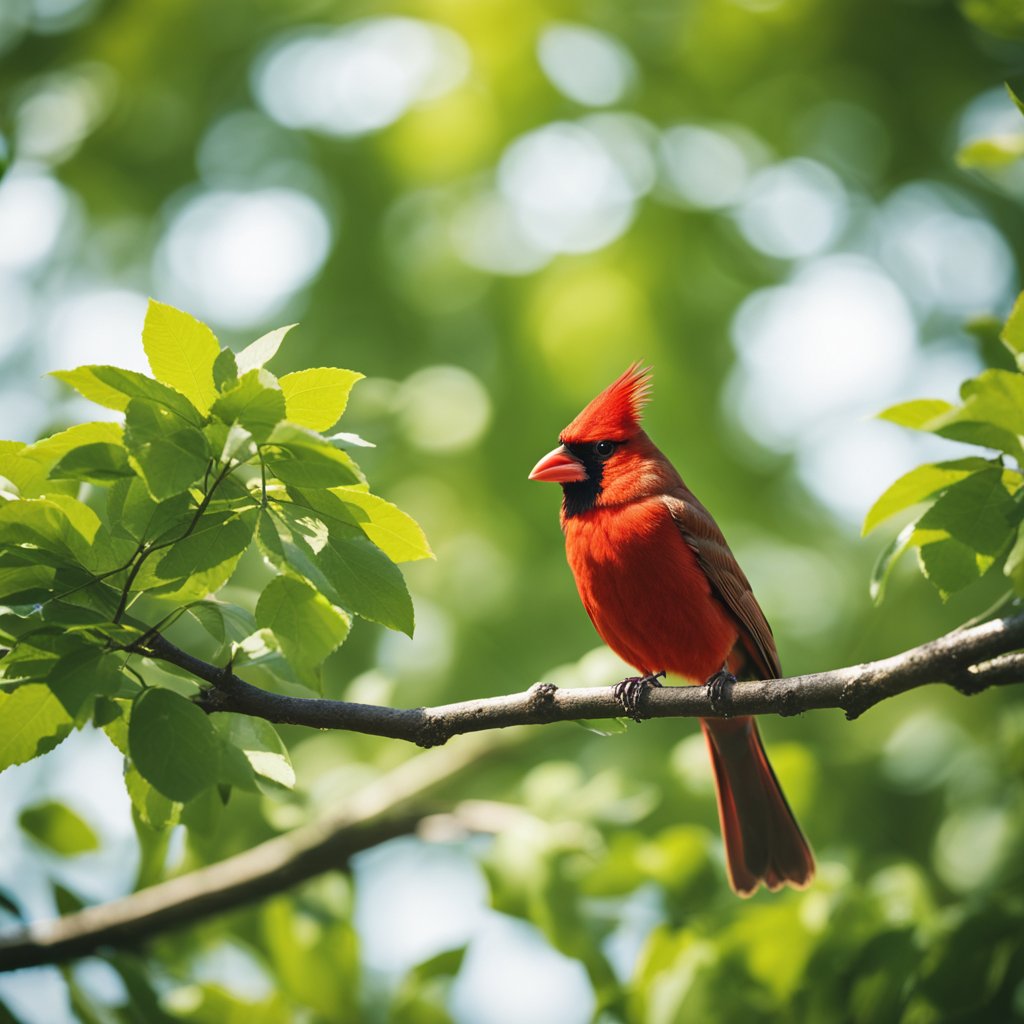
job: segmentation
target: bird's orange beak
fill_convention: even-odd
[[[561,445],[547,454],[535,465],[529,475],[528,480],[564,483],[585,481],[588,477],[586,470],[581,461],[569,452],[565,445]]]

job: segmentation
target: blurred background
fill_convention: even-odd
[[[656,368],[647,428],[721,523],[771,621],[789,675],[879,658],[938,635],[988,606],[998,586],[984,582],[943,605],[908,561],[878,609],[868,599],[870,567],[887,537],[859,538],[864,511],[891,480],[918,462],[962,449],[870,418],[908,397],[954,398],[960,381],[999,357],[988,317],[1005,315],[1019,289],[1024,239],[1022,119],[1002,85],[1024,76],[1024,11],[1012,0],[423,0],[419,3],[229,0],[2,0],[0,21],[0,437],[26,441],[98,412],[59,389],[45,371],[99,361],[145,370],[140,337],[147,295],[191,311],[236,348],[279,324],[298,321],[273,369],[336,364],[363,372],[344,423],[378,445],[361,460],[375,488],[423,523],[438,559],[408,567],[419,622],[412,642],[363,622],[328,664],[328,695],[409,707],[523,690],[536,680],[597,685],[622,678],[582,611],[562,553],[557,488],[527,484],[526,474],[584,402],[637,358]],[[694,722],[649,722],[608,738],[568,724],[534,730],[447,795],[501,802],[508,814],[496,838],[406,837],[360,855],[352,878],[331,875],[268,903],[162,939],[145,956],[0,976],[0,999],[18,1021],[453,1021],[460,1024],[802,1020],[1003,1021],[1024,1017],[1024,704],[1011,689],[970,699],[932,687],[887,702],[851,725],[836,711],[764,723],[771,756],[820,859],[820,879],[810,891],[736,901],[725,884],[709,766]],[[0,779],[0,885],[38,917],[53,914],[58,896],[97,901],[132,891],[139,854],[115,749],[89,729]],[[386,740],[286,731],[299,781],[293,799],[236,795],[215,821],[175,830],[164,870],[172,873],[217,860],[315,816],[412,752]],[[42,845],[18,827],[22,809],[59,800],[79,814],[94,842]],[[958,166],[959,149],[993,139],[985,166]]]

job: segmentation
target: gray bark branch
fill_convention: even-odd
[[[738,682],[726,688],[724,701],[716,704],[705,686],[649,688],[639,701],[639,718],[690,717],[719,717],[772,714],[789,715],[825,708],[841,709],[853,720],[878,702],[927,683],[944,682],[965,693],[1024,681],[1024,655],[1013,654],[1024,645],[1024,614],[961,629],[887,659],[813,674],[770,680]],[[205,663],[157,635],[147,639],[142,654],[177,665],[209,685],[196,701],[208,712],[229,711],[259,717],[275,723],[344,730],[406,740],[423,747],[439,746],[455,735],[511,726],[615,718],[625,713],[609,687],[560,689],[543,682],[517,694],[471,700],[428,708],[401,709],[325,699],[289,697],[254,687],[233,673]]]
[[[505,749],[523,730],[496,737],[470,738],[452,749],[418,755],[359,793],[340,811],[228,859],[114,901],[0,936],[0,971],[64,961],[112,947],[136,946],[152,936],[280,891],[324,871],[344,869],[353,853],[410,830],[434,809],[428,803],[443,784],[480,759]],[[646,691],[637,711],[643,718],[773,714],[792,715],[820,708],[842,709],[851,720],[883,700],[928,683],[944,682],[967,694],[1024,680],[1024,614],[963,629],[881,661],[785,679],[737,683],[727,689],[724,707],[714,706],[706,687],[668,687]],[[230,711],[261,717],[273,722],[361,732],[435,746],[460,733],[563,721],[619,717],[624,712],[609,688],[562,689],[540,683],[519,694],[461,702],[432,708],[396,709],[328,700],[285,697],[253,687],[232,673],[196,659],[157,634],[146,639],[144,654],[176,665],[209,684],[198,701],[207,712]]]

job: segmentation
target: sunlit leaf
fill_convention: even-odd
[[[316,368],[294,372],[280,378],[280,385],[286,400],[287,418],[298,425],[319,431],[327,430],[336,423],[344,411],[352,386],[365,375],[358,372],[336,368]]]
[[[190,315],[170,306],[150,299],[141,338],[154,377],[182,394],[203,414],[208,412],[216,396],[213,368],[220,352],[219,344],[211,329]]]
[[[168,498],[187,490],[190,485],[202,479],[209,465],[210,453],[206,438],[200,429],[182,424],[165,408],[147,401],[132,398],[126,409],[125,443],[129,451],[138,464],[151,494],[158,500]]]
[[[360,483],[361,477],[358,468],[350,456],[310,430],[285,422],[276,427],[260,451],[270,473],[285,483],[300,487],[325,488]]]
[[[995,556],[1005,549],[1019,519],[1016,503],[1004,485],[1002,470],[988,469],[969,476],[951,485],[919,520],[919,527],[926,530],[942,530],[974,552]]]
[[[890,407],[878,414],[878,418],[912,429],[925,430],[931,430],[929,425],[936,417],[949,412],[955,408],[952,404],[944,400],[930,399],[916,399]]]
[[[62,457],[50,471],[50,478],[55,479],[70,479],[81,480],[99,484],[109,484],[123,477],[132,477],[136,474],[129,464],[126,450],[121,444],[93,443],[75,448]]]
[[[353,517],[369,539],[395,562],[402,562],[434,557],[422,528],[410,516],[391,503],[358,487],[344,487],[333,490],[349,507],[356,506]]]
[[[113,366],[91,365],[68,371],[54,371],[51,375],[70,385],[85,397],[107,408],[125,412],[131,399],[140,399],[166,409],[187,424],[198,427],[202,425],[202,416],[183,394],[143,374]]]
[[[1013,355],[1019,367],[1024,371],[1024,291],[1017,298],[1011,312],[1000,333],[1000,339]]]
[[[226,424],[239,423],[258,441],[265,441],[275,427],[285,416],[285,398],[272,375],[260,369],[255,369],[246,373],[213,404],[212,412]]]
[[[287,569],[308,580],[333,603],[354,613],[411,635],[413,628],[412,604],[400,572],[394,564],[353,525],[335,517],[288,502],[272,502],[268,511],[262,513],[257,535],[266,556],[279,568]]]
[[[0,692],[0,770],[27,761],[52,749],[69,734],[73,726],[73,720],[49,687],[41,684],[27,684],[9,693]]]
[[[968,546],[951,537],[921,545],[917,551],[923,574],[939,591],[943,599],[978,580],[992,563],[992,558],[980,555]]]
[[[276,354],[284,338],[297,325],[291,324],[271,331],[257,339],[236,355],[236,359],[239,375],[246,374],[255,369],[265,366]]]

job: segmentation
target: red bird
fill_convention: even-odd
[[[560,435],[561,445],[538,461],[529,479],[561,483],[563,490],[561,520],[569,562],[582,602],[600,636],[619,656],[643,674],[621,681],[615,690],[626,711],[635,717],[644,689],[666,673],[709,684],[719,701],[722,687],[739,676],[750,678],[780,678],[781,668],[771,629],[718,525],[640,426],[640,415],[650,390],[651,376],[636,363],[586,407]],[[762,881],[772,892],[787,884],[803,889],[814,876],[814,858],[771,769],[753,717],[701,719],[713,764],[719,813],[731,885],[740,896],[751,896]]]

